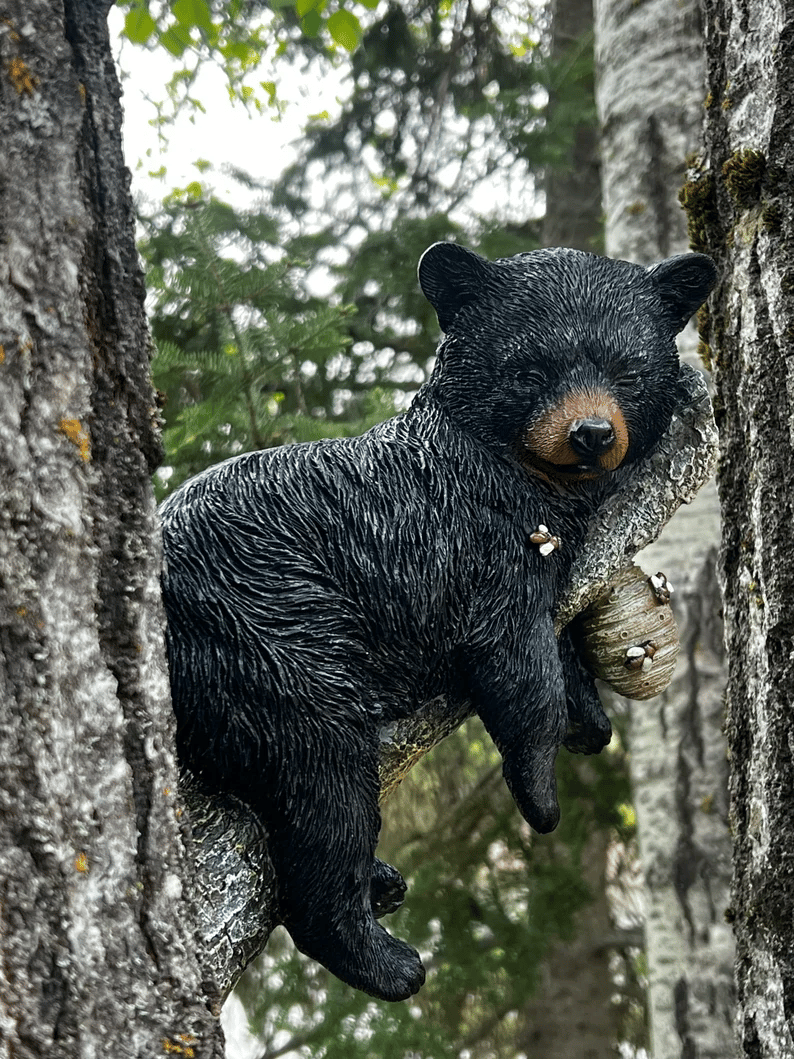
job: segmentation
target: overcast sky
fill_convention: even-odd
[[[328,78],[307,78],[281,63],[275,76],[266,69],[257,72],[255,81],[277,79],[280,97],[288,103],[285,115],[277,122],[268,109],[260,113],[229,101],[225,78],[219,68],[207,63],[191,93],[200,99],[208,113],[185,110],[175,124],[166,127],[167,145],[162,144],[152,123],[157,114],[153,102],[166,99],[165,85],[177,66],[161,48],[152,53],[119,38],[124,13],[114,7],[109,18],[111,32],[120,42],[115,54],[123,77],[124,128],[126,161],[133,174],[134,191],[159,200],[172,189],[199,179],[211,184],[222,197],[233,186],[235,198],[241,195],[240,185],[223,177],[223,165],[230,164],[245,170],[256,178],[275,178],[295,156],[289,145],[299,136],[308,115],[335,108],[336,95],[341,91],[342,73],[329,73]],[[194,164],[199,158],[211,161],[214,171],[201,175]],[[158,171],[165,164],[167,171],[163,178],[152,178],[147,174]]]

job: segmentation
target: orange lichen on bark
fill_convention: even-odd
[[[193,1046],[198,1043],[198,1039],[190,1034],[179,1034],[177,1040],[166,1038],[163,1041],[163,1050],[168,1054],[182,1055],[191,1059],[195,1056],[195,1050]]]
[[[29,68],[22,59],[15,57],[8,64],[9,77],[18,94],[20,95],[25,94],[32,95],[39,83],[38,78],[34,77]]]
[[[89,436],[77,419],[72,419],[62,418],[59,423],[59,430],[78,448],[81,457],[86,463],[91,459]]]

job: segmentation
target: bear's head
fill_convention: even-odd
[[[715,284],[716,270],[709,257],[694,253],[671,257],[649,268],[570,249],[538,250],[490,262],[456,243],[436,243],[423,254],[418,267],[421,289],[435,309],[444,335],[428,390],[458,425],[488,445],[518,460],[532,473],[547,481],[575,483],[597,479],[644,455],[667,429],[674,407],[679,366],[675,338]]]

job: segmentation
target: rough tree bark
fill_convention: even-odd
[[[729,903],[730,866],[723,694],[725,679],[718,591],[714,574],[715,548],[719,533],[718,505],[713,485],[673,519],[658,543],[639,558],[644,567],[667,572],[677,591],[673,601],[681,631],[682,651],[672,686],[657,699],[631,705],[630,762],[646,896],[646,947],[649,971],[649,1015],[654,1059],[697,1056],[725,1059],[733,1053],[732,1028],[733,993],[733,937],[723,915]],[[686,219],[677,198],[685,178],[686,158],[699,147],[705,92],[705,66],[698,0],[650,0],[638,5],[619,0],[596,0],[597,97],[602,125],[602,158],[607,254],[645,263],[688,250]],[[682,359],[697,364],[694,327],[682,335]]]
[[[223,1038],[203,999],[185,883],[190,875],[176,797],[177,786],[158,588],[159,557],[150,473],[160,454],[148,367],[149,346],[127,173],[122,163],[119,94],[105,22],[108,4],[97,0],[6,0],[0,20],[0,421],[0,748],[0,1054],[14,1059],[176,1055],[220,1058]]]
[[[794,522],[792,517],[794,349],[794,1],[705,0],[705,34],[708,70],[705,158],[692,172],[684,192],[693,243],[715,257],[722,279],[699,322],[714,368],[721,453],[718,487],[723,516],[720,568],[729,665],[727,733],[731,765],[730,800],[734,848],[732,912],[737,945],[738,1035],[742,1054],[753,1059],[790,1059],[794,1054],[794,827],[791,717],[794,698]]]

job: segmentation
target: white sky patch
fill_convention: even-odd
[[[344,92],[345,68],[324,67],[322,77],[282,61],[270,70],[266,63],[251,77],[255,82],[273,80],[277,85],[278,97],[287,104],[283,116],[264,105],[261,112],[230,101],[225,76],[217,63],[206,62],[189,94],[200,100],[207,113],[185,109],[178,119],[164,128],[165,143],[157,132],[155,102],[167,101],[165,85],[180,64],[160,48],[149,51],[121,39],[124,12],[114,6],[109,17],[111,41],[117,41],[114,51],[123,78],[124,142],[126,162],[133,174],[133,191],[150,200],[159,200],[174,187],[181,187],[202,177],[194,162],[204,158],[214,167],[202,178],[212,185],[219,196],[239,202],[244,193],[241,185],[223,172],[225,167],[238,167],[258,179],[274,179],[297,158],[296,144],[309,117],[326,111],[333,116],[339,113],[338,97]],[[151,175],[165,166],[167,172],[161,177]]]

